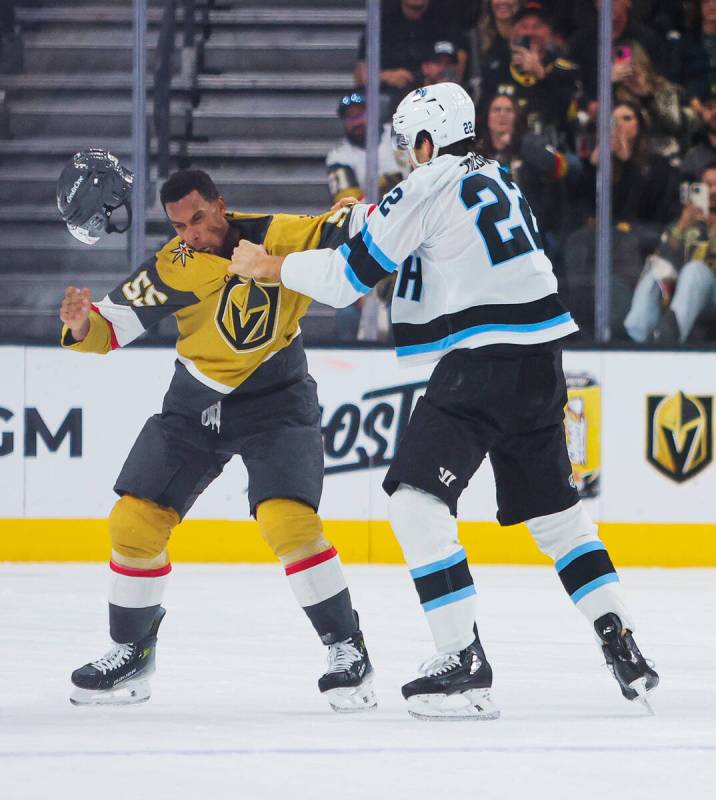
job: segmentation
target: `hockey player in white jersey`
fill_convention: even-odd
[[[377,205],[354,208],[350,241],[336,250],[307,251],[282,258],[267,256],[260,247],[241,241],[229,269],[241,275],[281,281],[290,288],[338,308],[352,302],[390,272],[399,272],[391,308],[396,352],[400,362],[437,361],[424,397],[418,402],[384,481],[392,527],[401,545],[435,642],[437,654],[421,666],[422,676],[402,687],[411,713],[418,718],[493,719],[500,713],[491,697],[492,673],[475,625],[475,588],[457,531],[457,505],[460,495],[487,454],[491,460],[497,488],[498,520],[503,526],[525,522],[540,548],[553,559],[564,588],[596,634],[607,663],[628,700],[644,699],[659,678],[638,650],[633,637],[634,623],[623,601],[616,571],[592,521],[583,508],[572,476],[563,427],[566,387],[561,361],[561,340],[579,329],[557,294],[557,284],[529,205],[509,174],[474,152],[474,104],[460,86],[447,83],[419,89],[402,100],[393,119],[399,145],[407,148],[416,170]]]

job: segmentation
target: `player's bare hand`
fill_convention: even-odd
[[[60,310],[60,320],[69,327],[73,337],[77,342],[85,338],[89,330],[89,316],[91,308],[91,298],[89,289],[71,286],[66,288]]]
[[[345,207],[353,206],[358,202],[357,198],[350,196],[346,196],[337,201],[330,209],[331,213],[332,212],[339,210]]]
[[[283,258],[269,255],[263,246],[253,243],[243,238],[233,252],[231,262],[228,268],[229,273],[241,276],[241,277],[267,281],[279,281]]]

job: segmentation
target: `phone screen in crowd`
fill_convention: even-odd
[[[682,205],[692,204],[699,208],[705,216],[708,216],[710,203],[709,188],[707,184],[697,182],[693,183],[683,182],[680,187],[680,197]]]
[[[705,216],[708,216],[709,212],[709,188],[707,184],[703,183],[692,183],[690,186],[690,202],[700,209]]]

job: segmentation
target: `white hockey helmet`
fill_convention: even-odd
[[[418,134],[424,131],[429,134],[434,146],[434,152],[430,161],[437,157],[440,148],[473,136],[475,132],[475,108],[473,102],[465,90],[457,84],[447,82],[419,88],[411,92],[400,102],[393,117],[394,144],[396,149],[407,150],[413,163],[418,166],[414,151]]]

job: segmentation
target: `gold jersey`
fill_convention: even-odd
[[[231,394],[276,354],[290,345],[300,332],[299,321],[309,308],[310,298],[287,288],[281,284],[247,281],[226,272],[230,261],[218,255],[195,251],[176,236],[91,309],[89,334],[80,342],[74,342],[67,326],[63,328],[61,340],[64,347],[82,352],[105,353],[128,344],[169,314],[175,315],[178,331],[176,347],[178,360],[193,379],[221,396]],[[326,247],[337,247],[348,239],[350,208],[317,216],[303,216],[283,214],[265,215],[227,212],[227,220],[238,236],[263,245],[269,254],[282,256],[295,252]]]

